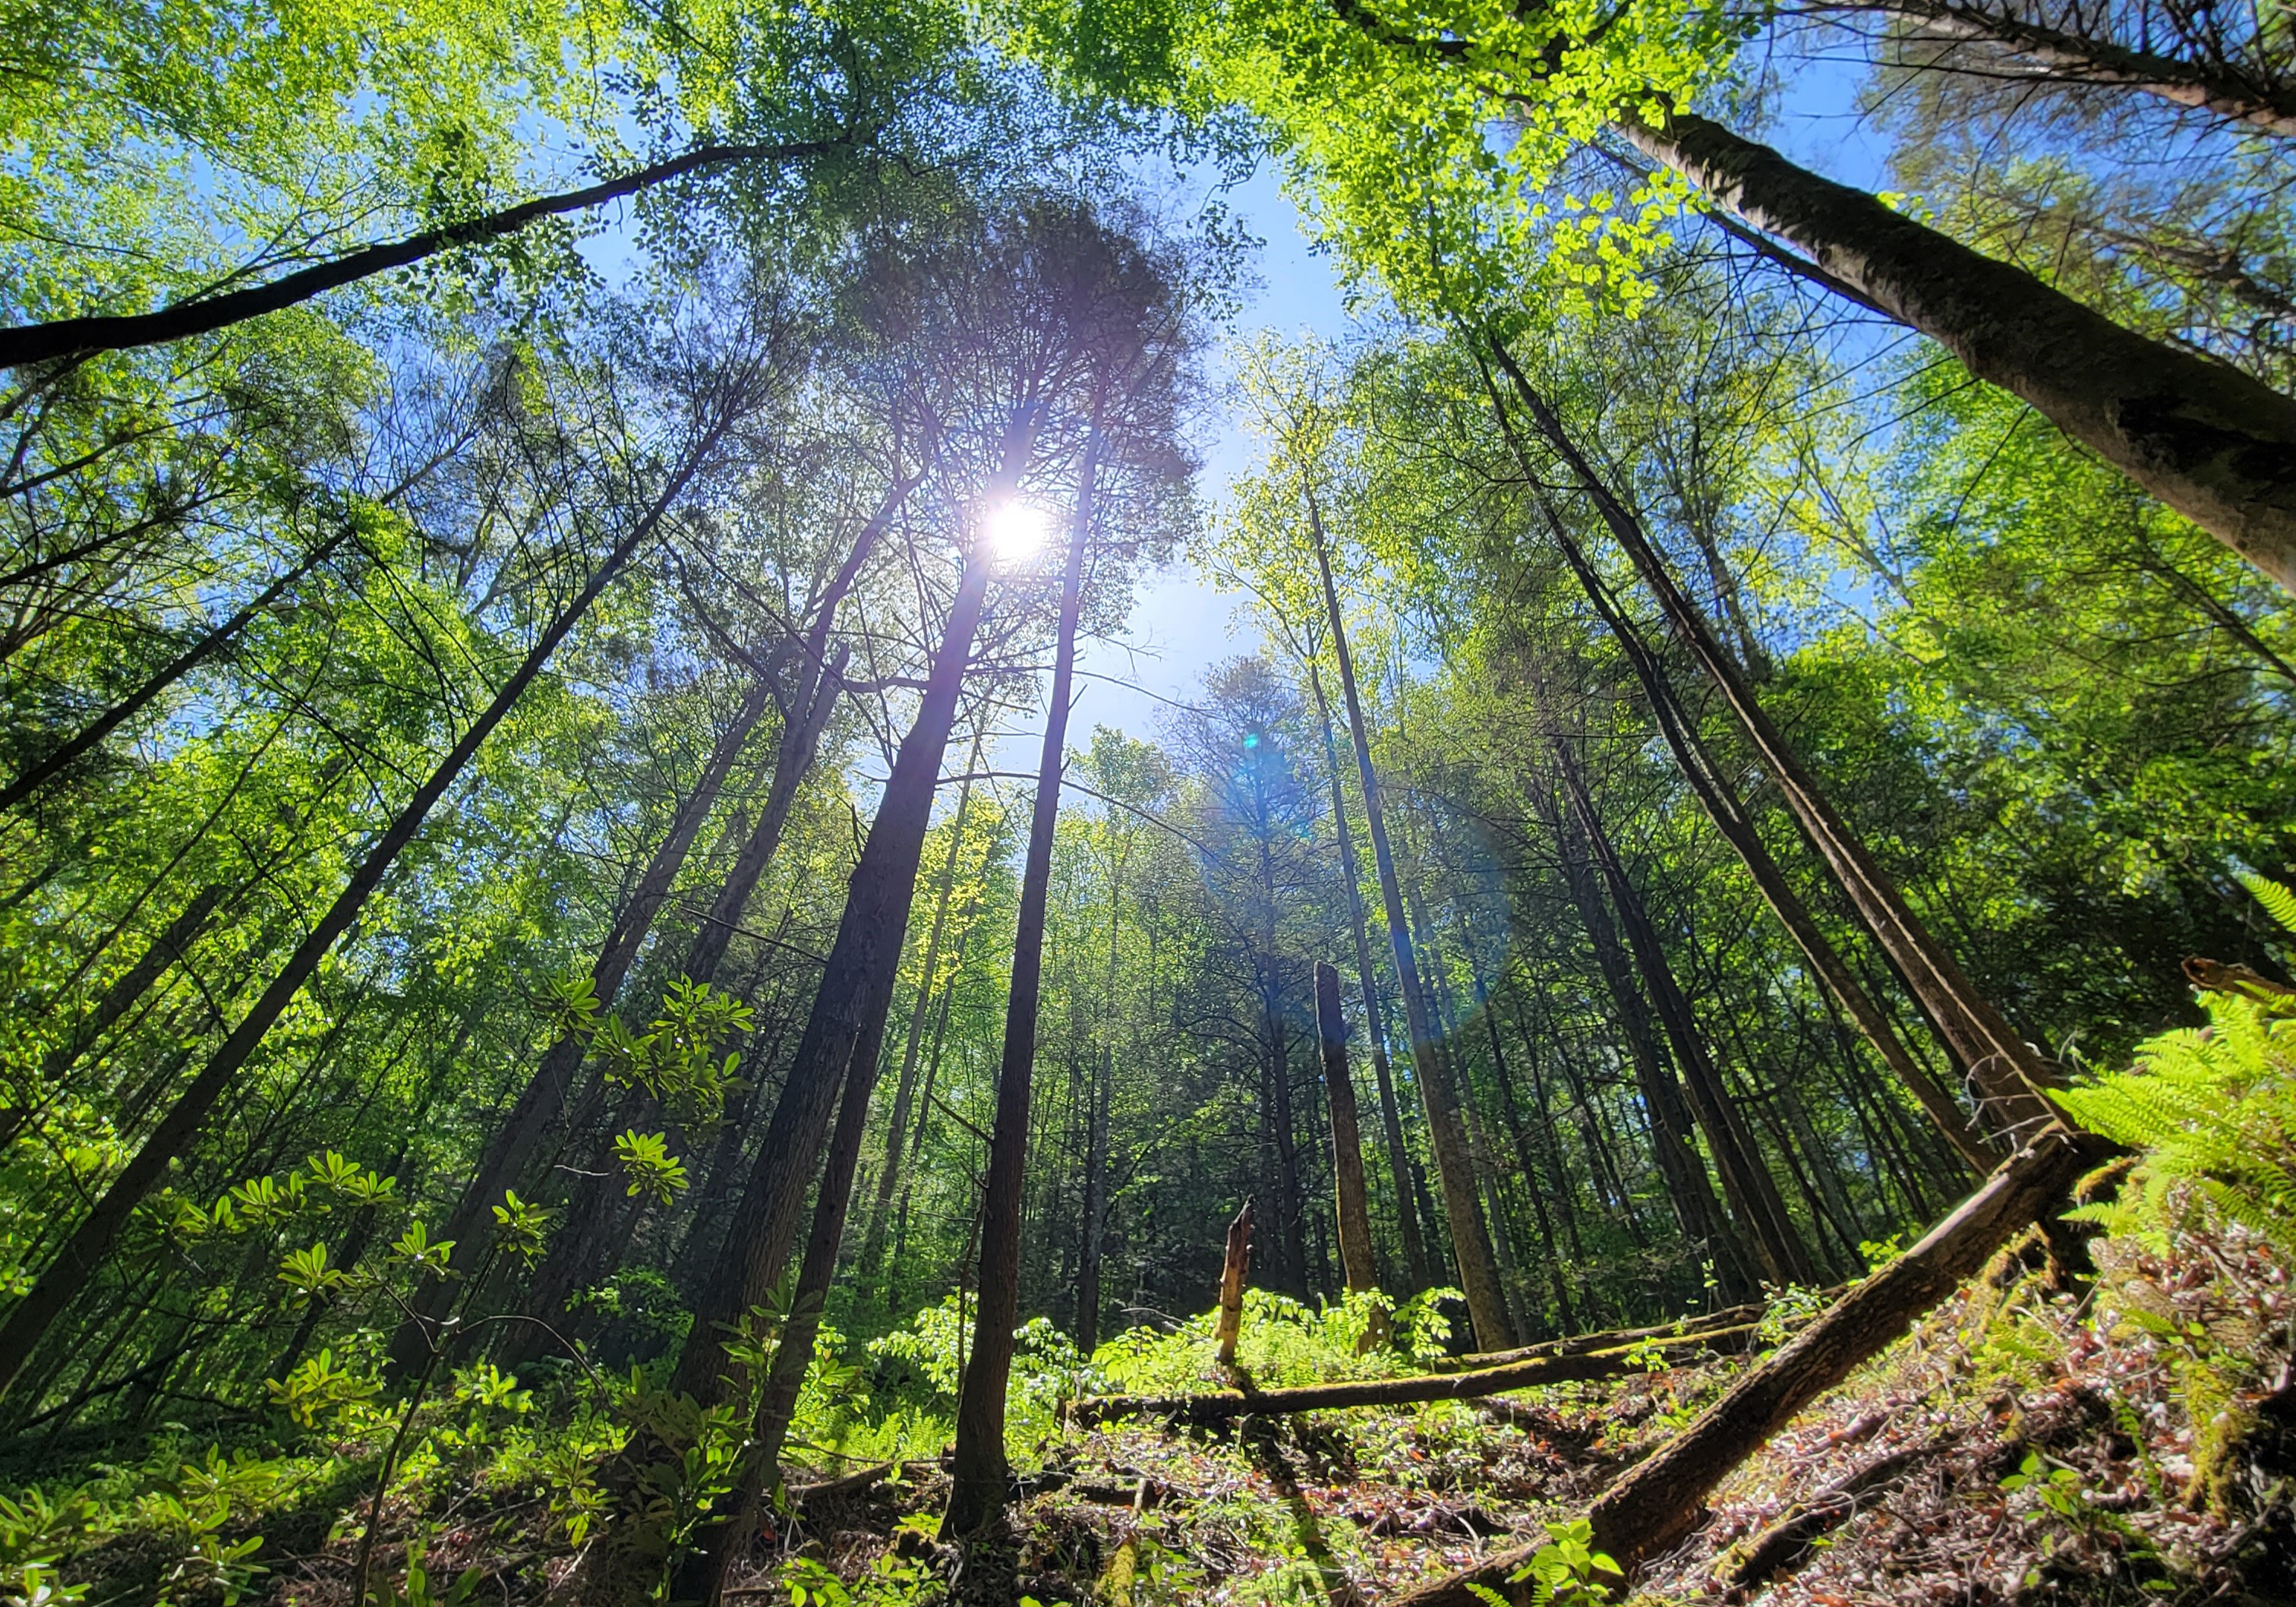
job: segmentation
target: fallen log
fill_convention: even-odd
[[[2080,1176],[2112,1153],[2102,1140],[2053,1127],[1997,1169],[1981,1188],[1909,1250],[1858,1284],[1765,1363],[1747,1373],[1687,1428],[1614,1483],[1589,1509],[1594,1546],[1611,1555],[1628,1571],[1674,1545],[1694,1528],[1707,1495],[1801,1410],[1906,1332],[1917,1318],[1948,1297],[2010,1236],[2058,1206]],[[1520,1605],[1532,1601],[1532,1581],[1513,1579],[1539,1549],[1532,1544],[1510,1550],[1398,1597],[1396,1607],[1488,1607],[1483,1591],[1496,1591]]]
[[[1808,1554],[1818,1539],[1856,1513],[1865,1496],[1898,1476],[1916,1460],[1920,1449],[1909,1447],[1875,1458],[1808,1502],[1797,1504],[1734,1551],[1720,1571],[1725,1588],[1735,1598],[1749,1593]]]
[[[1399,1406],[1441,1399],[1469,1399],[1548,1384],[1603,1380],[1646,1370],[1651,1357],[1679,1351],[1718,1350],[1725,1354],[1743,1353],[1759,1341],[1757,1324],[1726,1330],[1653,1339],[1644,1343],[1576,1355],[1535,1357],[1494,1368],[1264,1390],[1235,1389],[1166,1396],[1108,1396],[1078,1399],[1070,1410],[1073,1420],[1085,1427],[1128,1415],[1165,1417],[1203,1427],[1240,1417],[1370,1406]]]
[[[1473,1353],[1439,1358],[1429,1365],[1439,1373],[1479,1370],[1535,1357],[1581,1354],[1622,1347],[1646,1341],[1694,1336],[1759,1324],[1773,1303],[1759,1300],[1658,1324],[1597,1332],[1540,1341],[1503,1351]],[[1841,1284],[1819,1292],[1829,1302],[1845,1293],[1850,1285]]]

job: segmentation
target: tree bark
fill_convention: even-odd
[[[1002,1514],[1006,1501],[1008,1469],[1004,1447],[1006,1395],[1018,1319],[1023,1200],[1038,1020],[1043,946],[1054,840],[1057,825],[1086,551],[1090,541],[1100,445],[1096,429],[1086,443],[1064,576],[1053,677],[1020,897],[1014,952],[987,1170],[973,1344],[959,1385],[951,1495],[940,1532],[951,1537],[974,1536]]]
[[[1090,1084],[1085,1162],[1086,1170],[1078,1262],[1075,1332],[1076,1349],[1088,1360],[1097,1348],[1102,1289],[1101,1271],[1109,1196],[1108,1176],[1111,1103],[1113,1080],[1112,1051],[1103,1044],[1098,1066]]]
[[[2072,439],[2120,469],[2151,495],[2206,529],[2284,589],[2296,590],[2296,402],[2229,365],[2139,335],[2046,284],[2019,267],[1990,258],[1888,207],[1871,194],[1824,178],[1706,119],[1677,111],[1660,127],[1630,117],[1620,124],[1625,137],[1753,226],[1792,242],[1884,314],[1939,342],[1975,376],[2023,398]]]
[[[1876,12],[1916,23],[1923,31],[1907,43],[1922,43],[1934,38],[1993,44],[2034,64],[2046,78],[2074,85],[2134,89],[2192,110],[2204,111],[2283,137],[2296,137],[2296,97],[2279,86],[2161,53],[2049,27],[2010,14],[2005,10],[1940,0],[1884,0],[1883,4],[1835,4],[1827,8],[1849,12]]]
[[[1428,1115],[1430,1133],[1456,1258],[1478,1349],[1502,1349],[1513,1340],[1492,1246],[1477,1196],[1476,1182],[1457,1096],[1437,1052],[1385,825],[1381,798],[1319,511],[1311,496],[1308,507],[1366,815],[1412,1048],[1414,1066]]]
[[[1918,1317],[1946,1298],[2012,1235],[2056,1207],[2079,1177],[2103,1159],[2103,1148],[2092,1139],[2054,1127],[2000,1168],[1976,1193],[1905,1254],[1864,1281],[1759,1367],[1746,1374],[1687,1428],[1611,1486],[1590,1509],[1594,1543],[1631,1572],[1639,1562],[1665,1551],[1692,1531],[1706,1496],[1796,1414],[1907,1331]],[[1402,1596],[1398,1607],[1479,1607],[1478,1587],[1498,1590],[1517,1604],[1531,1601],[1530,1585],[1509,1580],[1538,1547],[1531,1545],[1505,1553]]]
[[[1406,1292],[1414,1295],[1430,1286],[1429,1263],[1409,1173],[1409,1155],[1389,1062],[1384,1019],[1373,964],[1357,857],[1347,812],[1332,719],[1317,667],[1310,663],[1310,681],[1318,712],[1331,783],[1334,822],[1341,872],[1348,891],[1353,942],[1391,1177],[1394,1184],[1398,1229],[1409,1282]]]
[[[901,1172],[925,1026],[940,989],[936,980],[962,851],[974,773],[978,770],[986,726],[976,733],[953,817],[948,854],[939,881],[934,915],[922,956],[917,997],[908,1029],[888,1128],[884,1160],[876,1185],[860,1258],[861,1275],[865,1280],[873,1277],[882,1258],[889,1209]]]
[[[0,1325],[0,1396],[12,1387],[38,1342],[71,1300],[86,1285],[135,1209],[197,1135],[208,1113],[340,938],[348,930],[398,857],[487,739],[609,584],[652,536],[670,507],[712,455],[735,412],[726,402],[644,515],[597,567],[578,594],[552,619],[485,709],[415,791],[358,865],[340,894],[135,1155],[128,1160],[49,1266]]]
[[[1632,512],[1598,474],[1503,344],[1493,340],[1490,349],[1542,434],[1564,461],[1650,589],[1684,646],[1712,680],[1767,767],[1810,846],[1951,1048],[1968,1065],[1996,1119],[2013,1131],[2038,1131],[2054,1119],[2038,1088],[2051,1080],[2046,1066],[1975,987],[1916,917],[1857,835],[1843,821],[1756,700],[1740,670],[1714,638]]]
[[[1355,1094],[1348,1062],[1345,1026],[1337,971],[1326,963],[1317,962],[1314,972],[1320,1054],[1332,1131],[1338,1235],[1348,1291],[1366,1292],[1377,1287],[1376,1266],[1371,1240],[1368,1202]]]
[[[173,341],[208,333],[312,299],[320,294],[461,246],[506,236],[543,217],[588,209],[699,169],[742,161],[791,162],[823,155],[847,142],[836,140],[762,145],[711,144],[590,186],[537,199],[459,224],[427,230],[398,241],[371,245],[344,256],[247,289],[201,297],[144,314],[83,316],[0,329],[0,368]]]

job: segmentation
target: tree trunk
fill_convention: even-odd
[[[1516,1154],[1525,1191],[1529,1199],[1541,1239],[1562,1332],[1567,1334],[1575,1329],[1578,1320],[1570,1300],[1569,1275],[1547,1208],[1541,1179],[1519,1110],[1493,1007],[1481,977],[1472,977],[1477,1005],[1483,1019],[1492,1053],[1502,1111]],[[1559,1209],[1570,1212],[1567,1180],[1557,1165],[1544,1181],[1553,1192]],[[1575,1260],[1582,1258],[1576,1246],[1577,1232],[1574,1220],[1570,1231]]]
[[[1477,1197],[1476,1182],[1456,1094],[1437,1053],[1397,877],[1347,638],[1319,512],[1311,496],[1308,511],[1366,815],[1412,1048],[1414,1066],[1428,1115],[1430,1134],[1463,1291],[1467,1298],[1477,1349],[1502,1349],[1513,1339],[1491,1244]]]
[[[1758,1283],[1735,1233],[1714,1195],[1702,1161],[1691,1139],[1689,1117],[1671,1069],[1664,1056],[1592,868],[1588,851],[1575,816],[1557,813],[1541,789],[1541,805],[1557,842],[1566,881],[1615,1004],[1649,1123],[1653,1152],[1679,1228],[1687,1242],[1712,1257],[1725,1297],[1740,1301],[1752,1295]]]
[[[348,537],[348,527],[324,542],[232,616],[144,681],[136,690],[72,736],[29,766],[0,794],[0,812],[11,810],[61,775],[177,683],[230,644],[244,628],[329,556]]]
[[[166,1116],[121,1170],[36,1283],[0,1325],[0,1396],[12,1387],[34,1349],[71,1300],[86,1285],[136,1207],[196,1136],[208,1113],[340,938],[348,930],[387,873],[469,762],[607,586],[651,537],[675,501],[709,457],[734,416],[734,405],[726,401],[647,512],[599,565],[579,593],[553,619],[484,710],[416,791],[354,871],[348,883]]]
[[[602,1012],[610,1010],[734,762],[770,699],[768,689],[760,679],[718,737],[692,792],[681,802],[594,962],[589,983]],[[469,1266],[493,1242],[494,1209],[521,1177],[551,1126],[558,1119],[585,1055],[584,1040],[570,1034],[554,1040],[506,1116],[498,1122],[439,1237],[453,1241]],[[390,1363],[396,1376],[410,1376],[429,1360],[431,1331],[455,1301],[460,1283],[434,1276],[418,1283],[392,1342]]]
[[[2046,78],[2071,86],[2132,88],[2186,108],[2207,111],[2283,137],[2296,137],[2296,97],[2276,84],[2210,68],[2172,56],[2048,27],[2010,13],[2005,6],[1981,6],[1948,0],[1883,0],[1880,4],[1852,2],[1826,7],[1849,12],[1878,12],[1915,23],[1922,31],[1905,42],[1973,41],[1995,45],[2034,64]]]
[[[1134,1415],[1177,1418],[1194,1426],[1209,1426],[1246,1415],[1271,1415],[1353,1407],[1404,1406],[1435,1400],[1482,1398],[1495,1394],[1565,1382],[1597,1381],[1644,1372],[1650,1354],[1672,1349],[1695,1356],[1710,1349],[1743,1352],[1759,1342],[1759,1328],[1750,1325],[1731,1329],[1708,1328],[1688,1335],[1672,1334],[1604,1350],[1563,1350],[1491,1366],[1387,1379],[1343,1382],[1261,1390],[1249,1388],[1166,1396],[1115,1396],[1083,1398],[1075,1405],[1075,1420],[1087,1425]]]
[[[1759,1150],[1736,1111],[1667,957],[1661,940],[1596,811],[1566,741],[1558,733],[1552,737],[1559,773],[1619,918],[1684,1075],[1690,1098],[1734,1212],[1749,1227],[1769,1280],[1806,1285],[1816,1282],[1816,1271]]]
[[[730,1566],[757,1531],[767,1491],[778,1484],[780,1458],[806,1376],[815,1357],[817,1332],[837,1265],[873,1089],[878,1080],[883,1031],[882,1015],[873,1031],[864,1034],[850,1062],[786,1324],[776,1347],[733,1489],[717,1504],[715,1513],[697,1523],[670,1595],[672,1600],[719,1607]]]
[[[1641,1561],[1665,1552],[1692,1531],[1706,1496],[1792,1417],[1904,1333],[1918,1317],[1946,1298],[2011,1235],[2057,1207],[2076,1179],[2102,1159],[2102,1145],[2059,1128],[2049,1130],[2004,1166],[1970,1199],[1905,1254],[1864,1281],[1770,1358],[1742,1378],[1683,1431],[1610,1487],[1589,1511],[1595,1547],[1610,1553],[1629,1573]],[[1517,1604],[1531,1601],[1530,1586],[1510,1579],[1538,1548],[1533,1545],[1505,1553],[1400,1597],[1398,1607],[1481,1607],[1480,1590],[1498,1590]]]
[[[1593,468],[1503,345],[1493,341],[1491,349],[1545,438],[1565,461],[1652,592],[1685,648],[1710,676],[1772,775],[1807,840],[1952,1050],[1969,1066],[1996,1119],[2013,1131],[2038,1130],[2053,1120],[2052,1109],[2038,1089],[2051,1080],[2046,1065],[1975,988],[1917,918],[1860,840],[1840,816],[1754,698],[1742,675],[1709,631],[1635,517]]]
[[[1429,1263],[1414,1196],[1409,1179],[1409,1155],[1388,1056],[1385,1026],[1373,963],[1357,857],[1346,808],[1340,760],[1331,712],[1316,666],[1310,664],[1310,681],[1318,712],[1332,789],[1333,814],[1341,873],[1347,887],[1357,970],[1363,998],[1374,1076],[1395,1195],[1398,1222],[1409,1283],[1405,1292],[1414,1295],[1430,1286]]]
[[[77,317],[0,329],[0,368],[177,340],[220,330],[266,313],[280,310],[373,275],[413,264],[443,250],[510,235],[540,218],[594,207],[698,169],[742,161],[792,162],[827,153],[845,140],[761,145],[712,144],[648,166],[619,178],[526,202],[465,222],[425,231],[397,242],[372,245],[251,288],[193,299],[152,313]]]
[[[1023,874],[984,1198],[973,1346],[962,1376],[957,1406],[951,1495],[941,1530],[950,1537],[974,1536],[1002,1514],[1006,1500],[1008,1471],[1004,1447],[1006,1395],[1018,1317],[1023,1201],[1038,1019],[1043,943],[1052,857],[1062,786],[1086,556],[1091,536],[1099,446],[1096,430],[1087,440],[1063,582],[1054,666]]]
[[[922,957],[917,996],[912,1014],[887,1132],[885,1154],[866,1227],[859,1261],[864,1280],[873,1279],[882,1257],[889,1210],[905,1159],[905,1140],[913,1106],[925,1026],[940,989],[936,980],[962,851],[974,773],[979,767],[986,726],[976,732],[954,813],[948,853],[939,881],[934,914]]]
[[[1337,972],[1326,963],[1317,962],[1314,972],[1320,1054],[1332,1131],[1338,1235],[1348,1291],[1351,1293],[1370,1291],[1377,1287],[1376,1266],[1371,1239],[1367,1195],[1355,1095],[1348,1062],[1345,1027]]]
[[[129,970],[108,987],[89,1015],[76,1027],[71,1037],[51,1052],[42,1066],[42,1081],[52,1086],[114,1024],[125,1016],[168,969],[176,964],[206,926],[230,887],[213,881],[200,888]]]
[[[1662,665],[1622,610],[1551,504],[1540,496],[1540,510],[1568,563],[1630,664],[1670,751],[1708,817],[1742,862],[1768,906],[1784,927],[1820,981],[1914,1095],[1946,1137],[1980,1176],[2000,1158],[1949,1095],[1915,1058],[1879,1006],[1860,984],[1791,885],[1746,809],[1706,748],[1696,723],[1683,706]]]
[[[1240,1333],[1243,1298],[1248,1281],[1253,1231],[1252,1201],[1246,1200],[1226,1231],[1221,1282],[1218,1287],[1215,1334],[1218,1363],[1224,1368],[1234,1368]]]
[[[1992,259],[1886,206],[1873,195],[1809,173],[1768,148],[1692,113],[1674,111],[1661,128],[1630,116],[1620,125],[1625,137],[1755,227],[1792,242],[1874,307],[1943,345],[1975,376],[2023,398],[2075,441],[2119,468],[2150,494],[2208,530],[2284,589],[2296,590],[2296,402],[2226,363],[2144,337],[2098,314],[2014,266]]]
[[[986,551],[969,554],[942,640],[935,653],[915,721],[897,754],[877,813],[849,881],[845,906],[805,1029],[713,1274],[697,1295],[695,1317],[672,1381],[672,1391],[714,1401],[721,1356],[720,1329],[767,1298],[787,1260],[838,1094],[857,1045],[873,1033],[888,1008],[941,763],[953,726],[964,671],[985,602],[988,567]],[[1016,481],[1034,437],[1023,425],[1011,434],[991,494]]]
[[[1112,1051],[1103,1045],[1099,1065],[1090,1085],[1085,1162],[1086,1171],[1078,1261],[1075,1333],[1078,1352],[1089,1360],[1097,1347],[1102,1291],[1101,1270],[1108,1201],[1108,1156],[1111,1101],[1112,1095]]]

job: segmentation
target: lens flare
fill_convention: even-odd
[[[983,529],[990,549],[999,562],[1010,563],[1025,561],[1044,547],[1049,532],[1049,520],[1045,509],[1016,499],[1004,501],[988,509],[983,521]]]

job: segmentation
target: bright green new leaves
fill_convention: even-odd
[[[669,1152],[664,1134],[642,1134],[632,1129],[614,1138],[615,1156],[630,1180],[626,1193],[632,1198],[643,1194],[666,1206],[688,1186],[688,1175],[683,1163]]]
[[[1671,177],[1644,181],[1625,171],[1568,197],[1558,190],[1568,163],[1624,112],[1650,113],[1711,88],[1725,77],[1750,23],[1720,10],[1654,0],[1613,7],[1580,0],[1522,8],[1491,0],[1252,0],[1172,7],[1054,3],[1013,6],[1016,41],[1101,90],[1156,102],[1201,120],[1236,106],[1251,115],[1325,237],[1341,246],[1354,274],[1379,283],[1414,313],[1474,316],[1516,296],[1533,277],[1636,304],[1644,292],[1632,272],[1660,242],[1660,225],[1679,209],[1684,192]]]
[[[551,984],[551,1006],[557,1030],[584,1039],[603,1065],[608,1080],[619,1086],[639,1088],[663,1103],[691,1113],[697,1126],[714,1124],[734,1086],[738,1051],[718,1055],[718,1045],[727,1037],[747,1034],[755,1023],[751,1007],[731,995],[680,976],[665,991],[661,1013],[643,1035],[634,1033],[618,1016],[601,1011],[588,979],[561,978]]]

